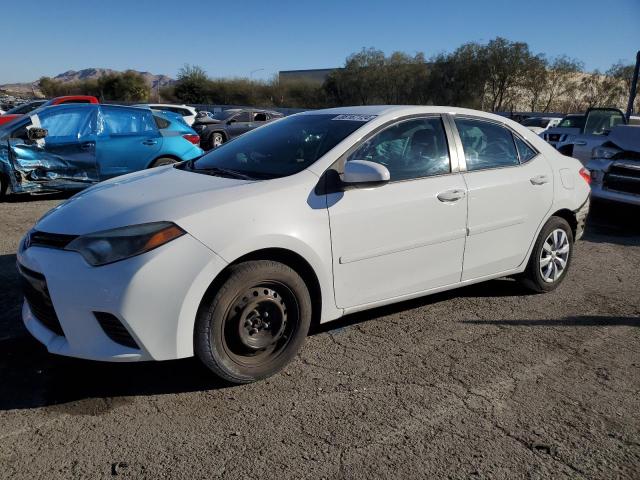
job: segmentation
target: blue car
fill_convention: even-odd
[[[42,107],[22,118],[0,128],[0,196],[9,193],[33,193],[49,191],[79,190],[109,178],[144,169],[196,158],[204,153],[198,146],[199,136],[182,121],[160,112],[140,108],[111,105],[70,104],[51,107]]]

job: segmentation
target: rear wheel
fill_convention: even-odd
[[[279,262],[262,260],[242,263],[232,267],[227,279],[210,300],[200,310],[196,323],[194,343],[195,351],[200,360],[217,375],[227,381],[238,384],[251,382],[271,376],[282,368],[295,356],[309,330],[312,309],[309,292],[305,283],[295,270]]]
[[[522,277],[523,283],[532,290],[541,293],[552,291],[563,281],[567,274],[572,259],[574,238],[571,228],[565,219],[555,216],[550,218],[542,229],[534,246],[527,268]]]
[[[162,166],[178,163],[178,161],[172,158],[166,157],[162,157],[157,159],[151,164],[149,168],[153,168],[157,167]]]

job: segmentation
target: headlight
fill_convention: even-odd
[[[185,234],[184,230],[170,222],[155,222],[150,223],[114,229],[81,236],[70,242],[64,249],[80,253],[87,262],[94,267],[115,262],[147,252]]]
[[[623,150],[613,147],[604,147],[600,146],[596,147],[592,150],[592,158],[611,159],[617,154]]]

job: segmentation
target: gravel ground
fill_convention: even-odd
[[[0,478],[236,478],[595,478],[640,478],[640,211],[609,205],[594,205],[585,239],[578,244],[572,270],[560,289],[548,295],[530,295],[509,278],[351,316],[311,334],[298,357],[284,372],[267,381],[240,387],[222,387],[194,359],[146,364],[103,364],[52,356],[26,334],[19,320],[20,299],[14,254],[20,237],[41,214],[58,203],[60,198],[38,198],[0,203],[0,281],[5,289],[0,299]]]

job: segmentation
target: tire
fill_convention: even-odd
[[[213,149],[216,148],[221,145],[225,142],[225,138],[223,134],[219,132],[213,132],[209,137],[209,149]]]
[[[226,280],[209,301],[204,302],[198,313],[194,336],[194,350],[199,359],[220,378],[235,384],[248,383],[269,377],[277,372],[290,362],[301,346],[308,332],[311,322],[312,308],[309,290],[300,275],[290,267],[276,261],[260,260],[241,263],[232,267]]]
[[[169,165],[173,164],[178,163],[178,161],[172,158],[166,157],[162,157],[157,159],[149,166],[149,168],[153,168],[161,166]]]
[[[574,248],[574,239],[571,227],[565,219],[553,216],[547,222],[542,229],[535,243],[526,269],[521,278],[523,284],[528,288],[539,293],[546,293],[556,289],[566,277],[570,267]]]

